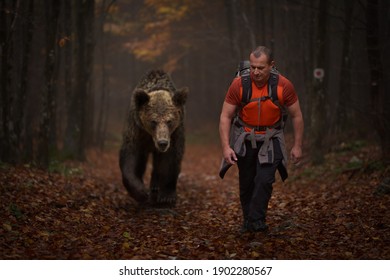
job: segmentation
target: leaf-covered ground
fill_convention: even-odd
[[[325,165],[315,168],[307,162],[298,167],[290,166],[290,177],[285,184],[278,179],[271,199],[267,221],[270,227],[268,233],[240,234],[239,230],[242,222],[238,194],[236,166],[230,170],[223,181],[217,175],[220,162],[220,149],[218,144],[202,144],[188,144],[178,185],[178,198],[177,207],[168,209],[139,208],[122,187],[117,160],[117,149],[109,152],[90,151],[86,164],[72,163],[53,165],[50,173],[28,166],[17,166],[1,165],[0,170],[0,259],[7,259],[390,259],[390,221],[389,168],[377,162],[378,152],[375,148],[362,145],[345,145],[327,156]]]

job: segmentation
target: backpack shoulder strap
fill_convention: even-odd
[[[272,70],[270,74],[269,83],[269,87],[268,92],[269,96],[274,103],[277,102],[278,102],[278,98],[277,89],[279,78],[279,73],[276,71],[278,70]]]
[[[273,69],[270,74],[269,83],[269,87],[268,92],[269,96],[273,102],[277,102],[278,100],[277,88],[278,84],[279,76],[279,72],[275,69],[276,70]],[[245,76],[241,76],[242,88],[243,88],[242,99],[242,104],[246,104],[250,101],[252,94],[252,88],[250,75],[243,75]]]
[[[274,104],[278,106],[281,112],[281,120],[280,118],[282,129],[285,126],[288,116],[286,109],[283,105],[282,107],[278,98],[278,92],[277,92],[279,77],[279,73],[274,67],[271,71],[269,81],[269,96]]]
[[[250,64],[249,60],[244,60],[239,63],[238,67],[237,76],[241,76],[242,90],[241,106],[245,106],[250,101],[252,94],[252,82],[250,76]]]
[[[242,104],[246,104],[249,103],[250,100],[252,95],[252,88],[250,75],[246,75],[241,77],[242,87],[242,98],[241,100]]]
[[[279,78],[279,73],[274,67],[271,71],[269,81],[269,85],[268,92],[269,96],[274,103],[278,102],[278,98],[277,89]],[[242,90],[243,89],[241,102],[244,106],[245,105],[251,100],[252,92],[252,82],[249,74],[247,75],[241,75]]]

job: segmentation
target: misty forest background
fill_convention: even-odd
[[[383,160],[389,161],[390,119],[390,69],[390,2],[383,0],[340,1],[234,0],[198,1],[182,0],[95,0],[65,1],[1,0],[0,5],[0,89],[1,93],[0,124],[0,161],[10,163],[33,162],[42,167],[49,167],[52,161],[68,159],[84,160],[89,147],[102,149],[119,144],[132,91],[141,77],[150,69],[161,68],[170,73],[177,87],[189,86],[190,91],[187,107],[186,127],[189,138],[198,133],[204,137],[218,141],[218,125],[221,106],[239,61],[247,59],[250,51],[259,45],[265,45],[273,49],[278,70],[293,82],[300,99],[305,121],[305,149],[313,163],[322,163],[326,153],[336,146],[355,141],[368,141],[380,147]],[[326,73],[322,79],[315,78],[313,74],[318,67]],[[292,132],[290,123],[286,132]]]
[[[389,157],[390,129],[390,1],[380,0],[156,0],[0,0],[0,221],[0,259],[385,259],[390,259],[389,235],[390,181]],[[305,122],[304,157],[299,167],[289,163],[289,179],[282,183],[277,174],[267,216],[270,229],[266,234],[239,234],[242,216],[239,198],[237,168],[231,168],[222,181],[218,176],[221,154],[218,131],[219,116],[225,95],[240,62],[258,45],[265,45],[273,49],[278,70],[293,82],[299,96]],[[171,75],[177,87],[187,86],[190,90],[186,106],[186,147],[177,189],[177,203],[173,209],[139,207],[126,192],[122,184],[118,161],[118,154],[133,89],[144,74],[154,68],[164,69]],[[287,148],[292,146],[292,126],[290,120],[285,130]],[[150,178],[150,164],[144,178],[146,187]],[[323,69],[324,77],[314,77]]]

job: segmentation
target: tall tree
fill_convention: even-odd
[[[313,73],[314,65],[313,56],[314,58],[315,41],[314,37],[315,31],[315,10],[307,6],[303,6],[303,14],[307,16],[300,16],[300,25],[301,29],[300,38],[300,50],[302,51],[301,55],[302,59],[301,63],[304,65],[302,74],[305,88],[304,89],[305,93],[309,93],[313,92]],[[308,131],[310,131],[311,124],[311,120],[310,116],[312,111],[311,103],[311,95],[307,94],[309,95],[305,98],[300,98],[300,102],[302,102],[302,107],[303,115],[305,118],[305,127],[309,128]]]
[[[239,6],[240,4],[238,0],[225,0],[227,21],[228,27],[228,31],[230,40],[230,44],[232,52],[232,56],[236,58],[236,61],[242,60],[243,56],[242,49],[240,45],[240,24],[239,17],[240,19],[239,12],[240,8]]]
[[[86,96],[83,107],[83,111],[85,112],[85,118],[83,122],[83,129],[85,132],[81,143],[83,150],[92,145],[93,141],[93,128],[95,109],[93,105],[95,102],[94,85],[93,81],[94,65],[94,51],[96,42],[95,33],[95,0],[86,0],[83,10],[85,14],[84,16],[86,33],[85,57],[86,57],[84,73],[86,85]]]
[[[108,77],[106,57],[107,47],[107,42],[106,35],[104,31],[104,27],[106,22],[107,15],[109,15],[109,11],[113,4],[114,4],[115,0],[111,0],[107,5],[106,0],[103,0],[101,4],[100,11],[100,15],[98,19],[97,38],[100,39],[98,51],[99,51],[100,63],[100,73],[101,77],[100,84],[101,93],[100,98],[99,110],[97,113],[97,121],[95,131],[95,143],[102,149],[103,149],[105,141],[107,126],[107,119],[109,106]]]
[[[0,6],[0,59],[1,63],[0,70],[1,113],[0,120],[1,125],[0,136],[0,159],[7,162],[20,162],[25,155],[25,144],[23,140],[25,131],[25,107],[27,94],[28,78],[28,72],[30,61],[30,55],[32,47],[32,36],[34,28],[34,0],[27,1],[1,1]],[[31,160],[32,152],[29,157]]]
[[[15,130],[16,142],[18,147],[17,156],[19,162],[22,158],[28,161],[32,160],[32,149],[29,148],[31,139],[27,140],[22,138],[22,133],[28,134],[27,131],[31,129],[30,119],[26,117],[26,104],[27,90],[29,82],[29,72],[31,61],[31,56],[33,39],[34,23],[34,0],[22,1],[26,5],[25,10],[25,18],[21,27],[22,38],[21,47],[21,54],[22,58],[21,62],[20,85],[17,91],[17,95],[15,115]],[[24,138],[28,138],[26,134]]]
[[[265,14],[264,13],[263,4],[258,1],[255,3],[251,1],[225,0],[225,4],[227,21],[228,30],[230,42],[230,47],[236,62],[247,58],[249,52],[255,48],[261,40],[264,44],[265,36],[265,25],[260,26],[264,21]],[[258,34],[262,34],[259,38]],[[252,5],[255,4],[255,7]]]
[[[388,162],[390,159],[390,141],[389,100],[388,93],[386,97],[384,85],[384,70],[382,62],[381,39],[379,21],[379,5],[378,0],[367,0],[366,16],[367,24],[367,45],[368,57],[370,72],[370,86],[371,108],[371,117],[373,124],[373,126],[378,134],[380,139],[383,157]]]
[[[64,1],[64,32],[67,39],[65,39],[63,47],[64,47],[64,64],[65,102],[66,126],[65,131],[63,153],[65,157],[69,156],[73,157],[76,153],[76,141],[74,133],[74,129],[73,125],[75,124],[74,104],[74,76],[73,72],[74,68],[73,59],[74,47],[75,45],[73,33],[74,27],[74,15],[75,13],[72,8],[74,1]]]
[[[311,125],[310,129],[311,137],[311,149],[312,159],[315,164],[321,164],[324,159],[324,148],[323,141],[325,137],[326,130],[325,126],[326,122],[326,104],[327,100],[326,83],[326,73],[327,67],[326,63],[327,53],[327,46],[326,42],[327,36],[327,25],[328,17],[327,13],[328,7],[328,0],[320,0],[319,3],[316,37],[314,64],[316,69],[322,69],[325,73],[325,77],[319,78],[314,78],[313,83],[313,91],[311,97],[311,105],[312,109],[311,114]]]
[[[13,101],[12,88],[11,84],[12,80],[12,73],[14,66],[12,62],[14,54],[14,42],[13,37],[17,21],[19,17],[18,14],[20,3],[19,1],[0,1],[0,55],[1,65],[0,72],[1,112],[0,157],[3,161],[10,162],[14,161],[13,155],[16,149],[15,140],[13,136],[14,130],[12,115]]]
[[[58,73],[57,69],[59,61],[57,40],[58,22],[61,2],[57,1],[46,0],[45,4],[46,14],[46,40],[45,67],[44,71],[45,81],[45,85],[42,91],[42,98],[43,108],[41,113],[38,150],[38,162],[43,167],[48,167],[51,159],[51,154],[56,151],[57,147],[56,138],[56,131],[57,87]]]
[[[355,0],[344,0],[344,29],[342,39],[342,57],[339,88],[339,93],[338,95],[339,99],[336,105],[336,118],[334,119],[334,123],[336,135],[341,136],[343,133],[345,136],[346,130],[351,126],[351,110],[349,105],[348,107],[348,101],[350,101],[351,95],[350,89],[351,81],[351,42],[353,27],[353,22],[354,8]]]
[[[266,28],[265,12],[265,8],[264,1],[258,1],[254,0],[254,4],[253,15],[254,20],[256,29],[256,36],[257,42],[256,40],[256,45],[266,45],[266,31],[265,26]]]
[[[74,39],[73,45],[74,51],[73,61],[75,77],[68,108],[67,128],[65,137],[64,150],[65,154],[69,157],[76,158],[81,160],[85,160],[85,149],[90,136],[90,127],[92,127],[92,115],[91,111],[92,105],[91,96],[92,84],[91,80],[92,70],[94,42],[94,32],[93,28],[95,0],[86,0],[84,1],[73,1],[74,21],[73,29]]]

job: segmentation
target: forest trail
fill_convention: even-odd
[[[220,160],[220,147],[216,144],[208,143],[200,145],[191,143],[187,145],[178,186],[178,201],[176,207],[168,209],[140,208],[130,199],[121,183],[117,149],[107,152],[90,151],[86,164],[70,163],[53,168],[54,172],[48,173],[29,166],[16,167],[4,165],[0,167],[1,196],[0,259],[7,259],[324,259],[390,259],[389,241],[390,237],[390,197],[386,188],[381,188],[380,184],[385,177],[389,177],[389,167],[375,166],[376,149],[367,147],[347,147],[327,156],[327,164],[318,168],[306,163],[299,167],[290,166],[290,177],[285,184],[281,182],[278,174],[268,213],[268,223],[271,229],[266,233],[239,234],[242,221],[238,195],[237,168],[233,167],[222,181],[218,176]]]

